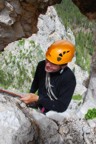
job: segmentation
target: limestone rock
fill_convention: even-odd
[[[96,143],[95,133],[96,131],[95,132],[96,124],[96,118],[95,120],[91,120],[87,121],[83,118],[83,119],[76,114],[76,111],[72,113],[72,110],[67,110],[67,111],[62,113],[58,113],[51,111],[46,114],[46,116],[52,119],[58,123],[59,127],[59,132],[63,138],[63,143],[70,144],[91,144]]]
[[[15,98],[11,98],[13,97],[6,95],[8,96],[0,94],[0,144],[26,144],[30,142],[34,142],[34,137],[37,135],[35,130],[36,128],[35,124],[26,117],[26,114],[23,113],[22,110],[20,110],[18,102],[16,102]]]
[[[34,144],[65,144],[63,143],[70,144],[68,143],[75,144],[91,144],[96,143],[96,136],[95,138],[96,132],[96,120],[92,121],[93,120],[87,121],[84,119],[78,117],[78,115],[71,110],[67,110],[67,111],[62,113],[58,113],[50,111],[45,115],[36,110],[31,108],[27,108],[25,104],[18,99],[10,95],[2,94],[0,92],[0,144],[27,144],[31,143]]]
[[[30,0],[20,0],[22,1],[16,0],[10,0],[3,1],[5,0],[0,0],[0,51],[4,49],[4,47],[8,45],[8,44],[21,38],[28,37],[30,36],[34,33],[36,33],[38,29],[37,28],[38,16],[39,18],[40,13],[45,13],[47,9],[48,6],[51,5],[62,2],[61,1],[61,0],[42,0],[38,1],[38,0],[33,1],[35,0],[28,1]]]
[[[10,43],[19,39],[22,38],[31,36],[32,34],[37,32],[38,31],[37,26],[38,18],[40,14],[45,14],[45,13],[47,10],[48,6],[55,5],[53,4],[59,3],[63,0],[29,0],[12,0],[8,1],[10,0],[3,1],[5,0],[0,0],[0,51],[4,49],[4,47]],[[73,0],[74,3],[79,7],[81,12],[86,15],[89,19],[96,19],[96,1],[94,0],[86,0],[82,2],[82,0]],[[19,25],[19,29],[17,29],[17,24]]]
[[[18,99],[10,96],[11,95],[1,94],[0,92],[0,144],[27,144],[31,143],[38,144],[63,144],[63,140],[61,136],[58,132],[58,127],[56,123],[42,114],[38,112],[35,111],[37,110],[32,110],[32,108],[27,108],[25,104],[23,103]]]
[[[70,41],[75,44],[75,38],[70,28],[70,31],[68,28],[68,31],[66,31],[64,26],[60,20],[55,9],[53,9],[55,8],[51,6],[47,9],[47,13],[46,11],[45,15],[40,14],[40,16],[39,16],[37,25],[38,31],[37,33],[32,35],[29,39],[31,39],[35,41],[39,44],[40,44],[41,47],[44,51],[45,52],[50,45],[55,41],[57,40],[66,39]]]

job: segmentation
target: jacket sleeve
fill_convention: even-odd
[[[51,101],[49,98],[43,98],[39,100],[39,103],[49,111],[51,110],[59,112],[64,112],[67,108],[72,98],[73,93],[76,85],[76,81],[75,78],[73,79],[66,84],[66,86],[61,84],[61,87],[58,100]]]
[[[36,70],[34,78],[31,86],[30,93],[35,93],[38,89],[39,77],[39,65],[38,63]]]

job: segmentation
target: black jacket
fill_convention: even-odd
[[[50,100],[50,99],[47,94],[47,91],[45,85],[45,79],[46,75],[45,68],[45,60],[40,62],[39,63],[37,67],[35,75],[31,88],[30,92],[33,93],[35,93],[38,89],[39,101],[39,106],[40,108],[44,107],[46,110],[46,112],[50,110],[56,111],[58,112],[62,112],[66,110],[70,102],[76,85],[76,81],[75,77],[73,73],[70,69],[69,67],[66,67],[62,73],[60,75],[60,71],[54,73],[50,73],[50,76],[52,87],[53,85],[52,89],[54,93],[58,99],[59,100],[55,100],[54,98],[54,101]]]

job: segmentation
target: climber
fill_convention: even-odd
[[[48,49],[46,53],[46,60],[44,60],[40,62],[39,63],[36,70],[34,79],[31,86],[30,93],[26,94],[24,95],[26,96],[22,96],[21,100],[27,104],[28,104],[34,108],[38,108],[44,113],[45,113],[51,110],[59,112],[64,112],[67,108],[72,98],[73,93],[76,85],[76,80],[74,75],[70,68],[67,65],[72,59],[74,55],[75,51],[75,48],[73,44],[68,41],[64,40],[59,40],[52,44]],[[38,96],[36,93],[37,89],[38,91]]]

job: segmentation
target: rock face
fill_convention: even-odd
[[[75,38],[70,28],[69,30],[68,28],[67,32],[64,26],[61,22],[58,16],[56,11],[53,6],[49,6],[51,7],[48,7],[47,11],[44,15],[42,14],[39,15],[38,21],[37,25],[38,31],[37,33],[32,35],[29,39],[31,39],[38,43],[44,51],[45,52],[50,45],[55,41],[57,40],[66,39],[70,41],[75,44]]]
[[[0,3],[0,50],[3,50],[5,46],[12,42],[21,38],[28,37],[32,35],[32,34],[37,32],[37,26],[38,18],[40,13],[45,13],[47,9],[48,6],[51,5],[56,4],[54,3],[59,3],[61,0],[42,0],[20,0],[22,1],[18,0],[1,0]]]
[[[27,108],[25,104],[20,101],[19,98],[15,98],[10,95],[2,94],[0,92],[0,144],[62,144],[66,143],[67,144],[91,144],[96,143],[96,136],[95,138],[96,132],[96,121],[92,122],[93,121],[87,121],[83,119],[78,118],[75,113],[69,112],[71,111],[66,111],[66,113],[58,113],[50,111],[45,115],[33,109],[29,108]]]
[[[85,99],[84,103],[80,110],[80,116],[82,113],[84,117],[85,113],[89,110],[88,109],[96,108],[96,49],[94,53],[95,54],[93,54],[91,66],[90,78],[88,88]]]
[[[93,97],[93,98],[95,101],[94,101],[96,105],[96,52],[95,50],[93,57],[92,58],[92,66],[91,64],[92,71],[90,76],[91,78],[89,84],[89,88],[91,89],[89,89],[86,97],[88,96],[89,97]],[[93,88],[94,88],[94,89],[93,90]],[[87,99],[88,99],[89,98],[87,98]]]
[[[14,101],[8,94],[6,98],[6,95],[4,95],[0,94],[0,143],[3,144],[12,144],[27,143],[29,138],[29,141],[33,142],[34,141],[34,137],[36,133],[35,133],[36,131],[35,130],[36,126],[34,124],[32,127],[32,122],[27,119],[25,114],[21,112],[23,111],[19,109],[19,102],[18,105],[14,98]]]
[[[2,94],[0,94],[0,144],[38,144],[63,144],[62,142],[63,140],[58,131],[58,127],[56,123],[48,118],[44,115],[37,112],[36,111],[26,107],[25,104],[21,103],[21,102],[19,99],[11,97],[10,95]]]
[[[0,3],[0,50],[3,50],[5,46],[12,42],[21,38],[28,37],[32,35],[32,34],[37,32],[38,31],[37,27],[37,23],[39,15],[42,13],[44,14],[46,11],[48,6],[55,5],[53,4],[59,3],[63,0],[20,0],[1,0]],[[96,19],[96,1],[94,0],[88,0],[84,1],[80,0],[73,0],[74,3],[79,7],[80,11],[84,14],[90,19]]]
[[[72,0],[77,6],[80,10],[81,12],[82,13],[90,19],[90,20],[95,19],[96,19],[96,1],[94,0],[83,0],[85,1],[81,0]]]
[[[70,119],[67,119],[65,118],[62,125],[60,126],[60,130],[59,130],[63,137],[64,143],[67,144],[93,144],[93,143],[95,144],[96,142],[96,138],[93,138],[93,134],[95,137],[95,129],[94,131],[95,125],[94,128],[91,128],[85,120],[81,120],[77,118],[76,118],[75,114],[73,118],[72,116]]]

